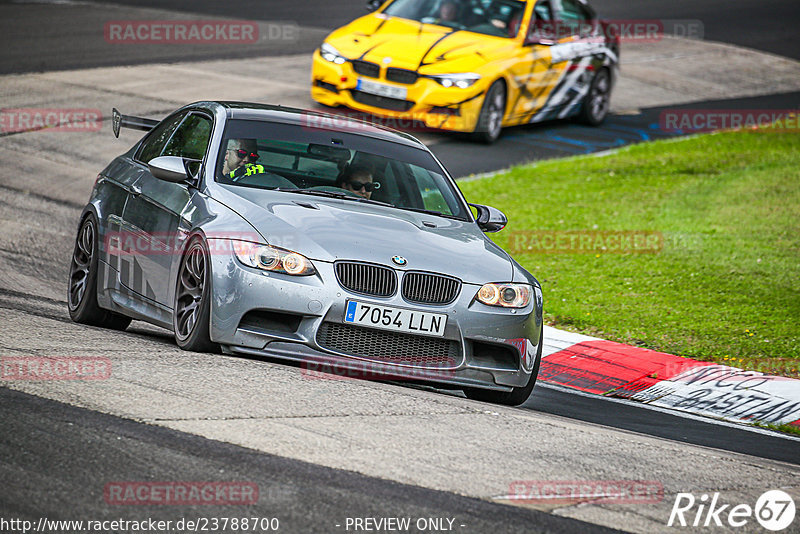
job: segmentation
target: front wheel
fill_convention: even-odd
[[[491,144],[499,138],[502,128],[502,123],[505,111],[506,101],[505,88],[503,82],[498,80],[493,83],[488,90],[482,106],[475,130],[472,135],[474,140],[487,144]]]
[[[190,351],[203,352],[217,352],[218,346],[211,341],[209,331],[210,317],[211,275],[210,256],[202,238],[196,237],[191,240],[181,261],[178,277],[173,312],[173,325],[176,342],[180,348]]]
[[[604,121],[609,111],[610,105],[611,79],[608,69],[603,68],[597,72],[591,83],[589,90],[583,101],[579,119],[583,122],[592,126],[598,126]]]
[[[535,364],[528,382],[525,386],[512,388],[512,391],[506,392],[475,388],[465,388],[464,392],[467,397],[473,400],[511,406],[517,406],[524,403],[530,396],[534,388],[537,378],[540,366],[543,342],[543,327],[540,334]]]
[[[90,325],[123,330],[130,324],[131,318],[104,309],[99,306],[97,300],[97,283],[99,255],[98,236],[98,227],[94,215],[88,215],[83,221],[79,229],[70,266],[70,274],[68,288],[68,308],[71,319],[76,322]]]

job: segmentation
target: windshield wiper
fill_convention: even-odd
[[[446,214],[436,211],[419,208],[407,207],[393,206],[399,209],[411,211],[426,214],[462,221],[466,221],[467,219],[460,217],[454,215]]]
[[[345,193],[340,193],[332,191],[301,189],[276,188],[275,190],[278,191],[305,194],[354,201],[379,205],[390,207],[395,207],[394,205],[385,202],[363,198],[364,197],[349,195]]]
[[[282,188],[275,188],[270,190],[285,192],[297,193],[353,201],[378,205],[441,217],[461,221],[468,221],[468,219],[443,213],[437,211],[411,207],[399,206],[389,203],[376,200],[368,199],[358,196],[353,196],[346,193],[341,193],[334,191],[307,189],[300,188],[296,189]]]

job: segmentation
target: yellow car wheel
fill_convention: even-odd
[[[488,144],[492,143],[500,136],[506,104],[506,91],[504,82],[500,80],[496,80],[490,87],[485,97],[476,126],[473,136],[475,140]]]
[[[610,105],[611,77],[608,70],[604,68],[597,72],[592,81],[588,92],[582,104],[582,108],[579,117],[580,121],[592,126],[598,126],[604,121],[609,111]]]

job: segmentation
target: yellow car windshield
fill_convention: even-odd
[[[525,2],[517,0],[396,0],[383,10],[383,14],[412,20],[422,23],[435,24],[462,31],[468,31],[492,36],[512,38],[516,36],[524,10]]]

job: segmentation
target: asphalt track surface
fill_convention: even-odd
[[[0,5],[0,74],[170,62],[252,58],[312,52],[319,44],[327,32],[366,12],[361,1],[350,0],[332,3],[317,0],[300,2],[237,0],[223,3],[206,0],[190,3],[177,0],[116,0],[93,2],[5,0]],[[596,152],[634,143],[685,134],[681,132],[665,132],[659,128],[658,115],[664,107],[648,107],[621,114],[612,114],[601,128],[586,127],[573,121],[565,121],[508,128],[493,146],[480,146],[457,134],[436,134],[427,143],[455,177],[492,171],[535,160]],[[736,44],[796,58],[800,56],[800,41],[796,29],[800,24],[800,4],[793,0],[723,2],[719,0],[664,2],[652,0],[632,4],[617,0],[601,0],[593,3],[600,13],[611,20],[699,20],[703,25],[704,39]],[[184,16],[188,18],[220,17],[228,19],[260,21],[262,38],[258,43],[240,46],[222,45],[122,45],[105,42],[103,31],[105,24],[115,20],[176,19]],[[686,105],[698,109],[794,109],[800,104],[800,93],[786,93],[742,99],[713,100]],[[289,27],[288,37],[268,38],[271,29]],[[622,59],[624,68],[626,54],[623,46]]]
[[[719,100],[710,100],[688,104],[652,107],[639,110],[634,114],[610,115],[601,127],[597,128],[578,124],[572,121],[561,121],[503,129],[502,137],[491,146],[474,144],[458,136],[450,136],[430,146],[432,150],[454,177],[463,177],[475,173],[489,172],[534,160],[594,153],[621,147],[629,144],[682,136],[690,132],[677,131],[671,132],[662,129],[658,118],[664,110],[697,109],[766,109],[796,109],[800,103],[800,91],[762,96]],[[465,145],[470,147],[465,152]]]
[[[37,522],[42,516],[50,520],[174,520],[219,517],[245,517],[278,518],[281,532],[346,532],[346,517],[454,518],[453,531],[467,533],[510,533],[528,531],[557,534],[578,532],[601,533],[617,531],[535,510],[529,510],[406,485],[257,452],[237,446],[111,416],[0,388],[0,477],[6,481],[0,495],[0,515]],[[161,505],[127,506],[108,504],[104,497],[105,484],[134,480],[165,481],[219,481],[256,483],[259,494],[257,504],[242,506],[191,505],[178,507]]]
[[[305,0],[301,2],[286,2],[282,0],[233,0],[225,2],[206,0],[187,2],[183,0],[109,0],[94,2],[3,0],[0,5],[0,48],[4,52],[0,58],[0,74],[83,68],[100,66],[182,61],[203,59],[255,57],[263,55],[310,52],[319,45],[327,32],[365,13],[364,3],[357,0],[330,2],[322,0]],[[800,60],[800,40],[797,29],[800,24],[800,4],[794,0],[679,0],[675,1],[649,0],[634,2],[622,0],[597,0],[591,3],[604,18],[615,20],[697,20],[702,23],[704,40],[728,43]],[[192,18],[209,17],[291,24],[320,30],[289,41],[275,40],[246,47],[214,46],[169,46],[121,47],[103,43],[104,24],[112,20],[143,20],[141,13],[147,8],[185,13]],[[148,18],[158,18],[158,11],[153,11]]]

